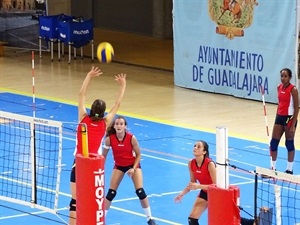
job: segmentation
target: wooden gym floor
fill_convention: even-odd
[[[130,34],[116,31],[101,30],[95,29],[95,50],[98,43],[108,40],[115,48],[115,62],[110,64],[101,64],[96,61],[92,62],[90,57],[91,53],[91,47],[87,45],[84,49],[85,58],[73,60],[68,64],[67,56],[58,62],[56,52],[52,63],[49,52],[43,52],[43,58],[39,59],[37,50],[35,54],[35,95],[39,97],[56,100],[72,104],[76,104],[78,92],[85,75],[93,65],[100,66],[104,73],[100,78],[94,80],[90,86],[87,97],[87,107],[96,98],[101,98],[107,101],[108,107],[112,105],[116,96],[117,87],[113,79],[115,74],[125,72],[128,76],[128,83],[125,97],[119,112],[124,114],[179,126],[187,127],[210,132],[215,132],[216,126],[228,126],[229,135],[261,142],[268,143],[270,137],[267,136],[262,102],[236,98],[231,96],[202,92],[178,87],[174,85],[173,64],[173,40],[161,40],[134,34]],[[0,58],[0,91],[10,91],[32,96],[32,82],[31,51],[18,50],[5,47],[5,56]],[[276,109],[276,104],[267,104],[267,112],[268,126],[271,133]],[[296,135],[296,144],[298,150],[300,145],[299,135]]]

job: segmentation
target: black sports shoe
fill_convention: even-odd
[[[148,220],[147,224],[148,222],[148,225],[157,225],[155,221],[153,219],[149,219],[151,220]]]
[[[293,171],[289,170],[284,171],[288,174],[289,174],[293,175]]]

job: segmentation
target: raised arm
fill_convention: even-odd
[[[125,92],[126,86],[126,74],[121,73],[116,76],[115,75],[115,80],[117,81],[119,85],[119,89],[116,102],[115,103],[108,113],[105,118],[106,119],[106,123],[107,127],[110,125],[113,119],[117,112],[118,108],[119,108]]]
[[[87,114],[85,106],[85,97],[87,89],[91,79],[96,76],[100,76],[102,73],[102,72],[98,67],[94,67],[94,65],[89,72],[87,74],[83,82],[79,92],[78,105],[78,121],[80,122],[84,117]]]

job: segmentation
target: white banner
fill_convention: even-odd
[[[298,38],[297,7],[297,1],[289,1],[275,0],[271,1],[259,0],[174,0],[174,63],[175,85],[188,88],[231,95],[243,98],[261,100],[261,86],[265,91],[265,98],[267,102],[277,102],[277,93],[276,88],[280,81],[280,70],[284,68],[290,68],[293,73],[292,83],[297,84]]]

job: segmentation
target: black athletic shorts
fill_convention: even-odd
[[[70,181],[74,183],[76,182],[76,174],[75,171],[76,173],[75,168],[76,170],[75,164],[75,160],[74,160],[72,168],[70,177]]]
[[[276,124],[284,126],[289,126],[289,122],[291,122],[291,118],[294,116],[289,115],[291,116],[284,116],[276,114],[278,115],[276,115],[275,124]],[[295,127],[297,126],[297,122],[296,121]]]
[[[132,165],[126,166],[121,166],[115,165],[114,168],[115,169],[122,171],[124,173],[126,173],[129,169],[133,168],[133,163]],[[141,168],[140,163],[137,168]]]
[[[207,201],[208,200],[208,196],[207,192],[206,192],[202,190],[201,190],[198,196],[198,197],[203,199]]]

